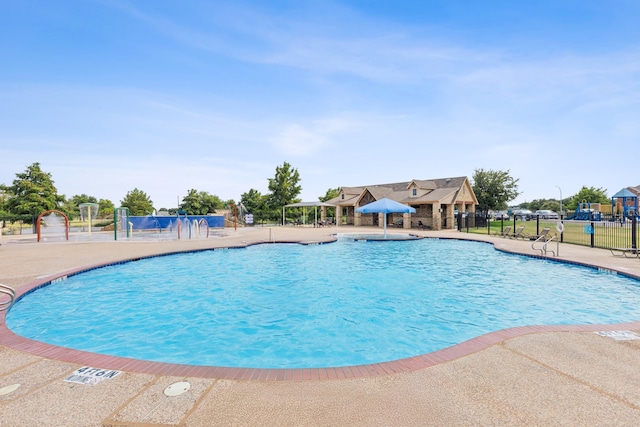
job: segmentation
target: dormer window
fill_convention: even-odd
[[[413,196],[417,196],[417,188],[413,188],[412,193]]]
[[[345,193],[341,194],[341,199],[344,200],[344,194]]]

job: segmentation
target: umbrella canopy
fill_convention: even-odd
[[[356,212],[363,213],[415,213],[416,209],[409,206],[395,201],[387,198],[383,198],[381,199],[363,206],[356,209]]]
[[[416,213],[416,209],[409,206],[395,201],[387,198],[383,198],[381,199],[363,206],[356,209],[356,212],[361,213],[384,213],[384,235],[386,238],[386,231],[387,225],[386,214],[391,213]]]

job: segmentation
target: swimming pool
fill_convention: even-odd
[[[638,282],[602,271],[502,253],[483,243],[432,239],[401,242],[361,242],[342,237],[337,243],[322,245],[259,245],[241,249],[217,250],[151,258],[97,269],[64,279],[22,297],[7,315],[7,326],[17,334],[49,343],[99,353],[175,363],[266,368],[299,368],[358,365],[393,360],[434,351],[488,332],[518,325],[616,323],[638,319]]]

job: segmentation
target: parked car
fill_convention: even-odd
[[[509,220],[509,216],[507,213],[499,212],[495,212],[493,216],[494,218],[494,220]]]
[[[537,216],[542,219],[559,219],[559,214],[553,211],[549,210],[537,210],[534,215]]]
[[[532,216],[534,215],[532,211],[527,209],[517,209],[519,210],[514,210],[513,213],[514,219],[518,220],[527,221],[534,217]]]

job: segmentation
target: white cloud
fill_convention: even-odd
[[[313,155],[320,151],[329,149],[335,145],[332,138],[341,133],[349,130],[354,125],[346,119],[338,118],[327,118],[312,121],[309,125],[304,125],[297,123],[285,125],[282,129],[271,141],[274,147],[282,153],[286,155],[291,155],[297,157],[305,157]]]

